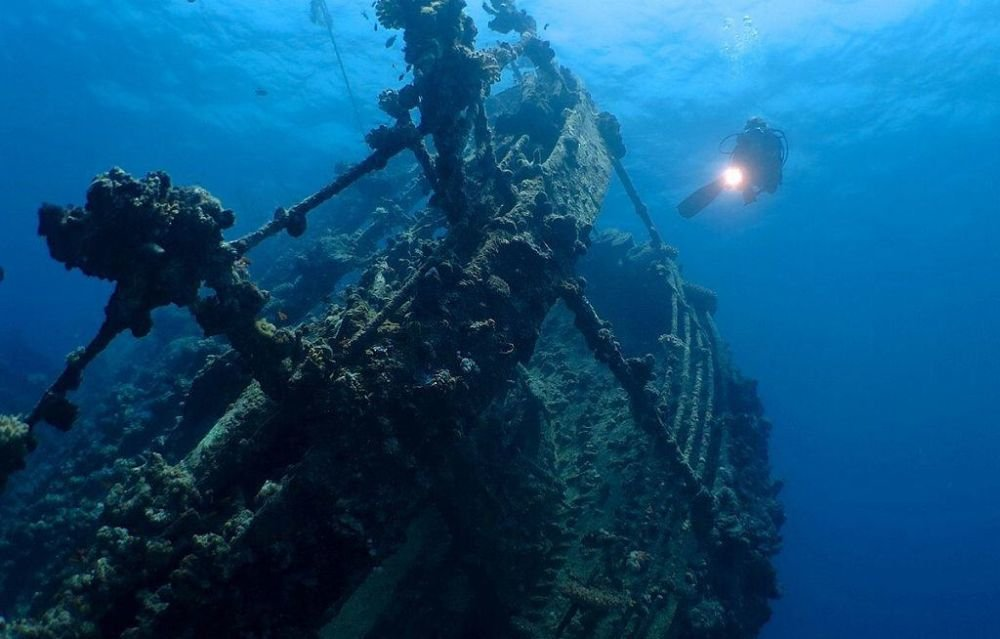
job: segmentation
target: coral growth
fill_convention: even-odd
[[[603,588],[589,587],[575,581],[564,583],[560,588],[561,593],[574,603],[584,608],[607,610],[624,609],[635,603],[627,594]]]
[[[717,296],[715,292],[705,287],[689,283],[685,283],[683,287],[684,294],[688,302],[694,307],[707,313],[714,314],[717,309]]]
[[[25,467],[24,458],[36,445],[27,425],[14,417],[0,414],[0,490],[2,490],[10,474]]]

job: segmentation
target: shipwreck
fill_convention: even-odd
[[[531,17],[508,0],[489,0],[490,28],[511,36],[508,43],[481,49],[462,0],[378,0],[376,10],[384,28],[401,30],[412,81],[377,98],[393,123],[369,131],[370,155],[248,236],[224,238],[236,215],[203,188],[176,186],[165,172],[137,178],[117,168],[94,178],[82,207],[41,206],[38,226],[55,260],[115,284],[103,325],[91,342],[68,357],[65,369],[29,413],[0,418],[0,481],[6,484],[0,519],[0,635],[15,637],[285,637],[740,638],[757,636],[778,593],[772,559],[778,548],[782,512],[766,454],[769,427],[752,382],[736,372],[714,324],[715,294],[682,279],[675,250],[661,239],[622,162],[627,152],[615,117],[598,109],[579,78],[559,64]],[[611,179],[621,179],[650,235],[643,240],[594,228]],[[113,386],[75,397],[87,368],[125,331],[144,338]],[[247,256],[280,232],[299,239],[254,281]],[[316,223],[308,214],[327,201],[335,212]],[[494,91],[504,69],[514,70],[513,87]],[[170,305],[178,310],[162,326],[152,313]],[[43,422],[63,432],[39,437]]]

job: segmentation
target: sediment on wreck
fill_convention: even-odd
[[[182,420],[169,438],[114,475],[100,514],[90,517],[92,541],[7,631],[25,637],[321,636],[326,637],[753,637],[767,618],[780,516],[765,457],[767,428],[752,388],[731,369],[712,321],[714,295],[683,282],[671,251],[648,223],[653,243],[640,247],[622,236],[590,238],[613,172],[622,175],[623,148],[608,149],[608,115],[601,116],[579,79],[557,66],[529,16],[506,0],[491,1],[492,27],[520,36],[514,43],[476,50],[474,29],[459,0],[376,2],[383,26],[402,29],[415,81],[379,99],[396,124],[371,131],[372,154],[255,232],[228,243],[221,236],[234,215],[203,190],[174,186],[163,172],[137,180],[117,169],[97,178],[84,208],[43,207],[43,228],[56,259],[117,283],[105,326],[87,351],[73,360],[26,421],[10,420],[12,469],[24,458],[29,428],[44,420],[68,430],[77,416],[67,396],[110,337],[125,330],[149,333],[152,310],[169,303],[189,310],[206,335],[224,337],[230,346],[192,375]],[[244,256],[276,233],[305,234],[307,213],[401,153],[412,155],[412,186],[393,202],[367,202],[372,218],[347,224],[329,241],[311,245],[321,264],[272,296],[250,280]],[[659,310],[644,323],[617,316],[607,291],[656,296]],[[489,97],[501,69],[521,56],[531,62],[513,88]],[[341,277],[354,268],[362,272],[337,305],[321,302]],[[197,243],[175,242],[181,223],[200,229]],[[141,218],[149,222],[122,236],[114,221]],[[431,195],[424,210],[405,216],[426,190]],[[577,278],[589,247],[589,286]],[[219,402],[205,389],[228,388]]]

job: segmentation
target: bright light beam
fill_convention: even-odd
[[[734,189],[738,187],[742,184],[744,178],[743,171],[738,167],[733,166],[726,169],[723,174],[723,180],[726,186]]]

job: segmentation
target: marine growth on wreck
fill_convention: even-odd
[[[508,0],[489,0],[490,29],[510,35],[508,43],[482,49],[462,0],[380,0],[374,4],[382,27],[400,31],[413,80],[378,95],[379,106],[394,123],[367,132],[371,153],[298,203],[276,210],[270,223],[242,237],[226,237],[237,214],[203,188],[178,185],[163,171],[140,177],[114,167],[93,179],[82,206],[41,206],[38,227],[55,261],[115,284],[102,325],[28,413],[0,418],[0,598],[0,632],[9,637],[520,637],[753,638],[769,618],[782,513],[767,459],[768,427],[753,384],[734,369],[713,321],[715,294],[680,277],[676,251],[661,239],[622,165],[627,150],[614,115],[601,113],[574,72],[561,66],[531,17]],[[593,231],[614,173],[624,180],[650,237]],[[117,383],[99,392],[76,393],[91,364],[125,331],[142,338]],[[299,239],[253,280],[248,264],[255,249],[282,232]],[[337,213],[313,229],[308,213],[330,200]],[[649,314],[628,313],[627,299],[652,299]],[[514,86],[495,91],[503,69],[516,69]]]

